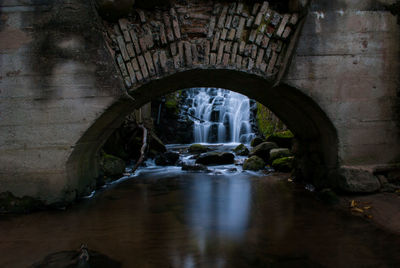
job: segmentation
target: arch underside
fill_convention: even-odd
[[[221,69],[193,69],[173,74],[147,83],[128,93],[132,97],[123,96],[107,109],[86,132],[77,143],[67,163],[69,181],[72,185],[76,185],[78,189],[86,189],[94,184],[98,169],[96,156],[98,151],[115,129],[120,126],[127,115],[153,99],[178,90],[196,87],[212,87],[228,89],[245,95],[263,104],[276,114],[292,131],[298,140],[299,148],[297,148],[297,174],[321,187],[330,185],[326,179],[327,173],[337,167],[338,147],[338,141],[336,131],[333,125],[322,109],[309,97],[297,89],[283,84],[274,87],[271,81],[259,76],[240,71]]]

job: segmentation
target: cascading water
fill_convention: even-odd
[[[250,100],[245,96],[238,93],[227,90],[214,88],[194,88],[187,91],[188,97],[187,102],[189,107],[187,111],[194,121],[194,138],[196,143],[225,143],[229,142],[240,143],[249,143],[255,135],[252,131],[251,122]]]

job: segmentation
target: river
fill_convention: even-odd
[[[210,173],[197,173],[181,171],[179,167],[159,167],[150,165],[131,176],[110,185],[64,211],[46,211],[33,213],[28,215],[0,216],[0,267],[27,267],[53,253],[69,250],[77,250],[82,243],[86,243],[89,249],[97,251],[120,263],[124,267],[400,267],[400,241],[398,237],[377,228],[367,221],[328,206],[317,199],[313,193],[289,181],[289,175],[282,173],[243,172],[239,166],[236,170],[231,166],[210,167]],[[99,261],[95,267],[113,267]]]

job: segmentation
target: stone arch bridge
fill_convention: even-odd
[[[121,6],[127,4],[129,8],[122,9],[116,18],[97,2],[72,0],[46,1],[34,1],[2,0],[0,6],[0,192],[10,191],[17,196],[30,196],[50,203],[70,201],[90,190],[98,174],[96,155],[100,147],[123,120],[124,116],[155,98],[176,90],[193,87],[218,87],[237,91],[264,104],[279,116],[296,135],[299,141],[299,173],[320,187],[334,187],[349,191],[374,191],[380,187],[376,174],[395,176],[400,158],[400,139],[398,125],[399,56],[400,38],[396,15],[389,11],[396,4],[389,0],[349,1],[273,1],[269,2],[177,1],[145,9],[140,2],[121,1]],[[117,1],[109,1],[113,7]]]

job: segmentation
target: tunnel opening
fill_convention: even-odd
[[[135,90],[129,92],[129,97],[122,97],[106,110],[86,132],[75,146],[67,165],[71,186],[86,192],[94,187],[95,180],[98,176],[99,165],[97,156],[100,150],[110,136],[123,122],[126,116],[150,101],[185,88],[192,88],[200,86],[211,88],[226,88],[249,97],[264,105],[280,118],[296,137],[296,177],[311,182],[319,188],[332,186],[332,181],[329,180],[329,173],[337,168],[337,138],[336,131],[329,119],[313,100],[297,89],[286,85],[273,86],[266,80],[252,74],[230,70],[207,70],[197,69],[177,73],[164,78],[152,81]]]

